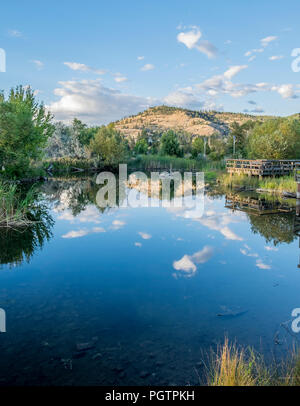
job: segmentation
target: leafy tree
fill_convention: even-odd
[[[135,147],[135,152],[138,154],[147,154],[148,150],[148,145],[147,141],[143,138],[137,140]]]
[[[74,133],[75,137],[77,137],[81,146],[87,146],[98,130],[98,127],[87,127],[87,125],[83,123],[78,119],[76,118],[75,117],[72,123],[72,129]]]
[[[10,89],[9,97],[5,98],[4,92],[0,93],[0,165],[5,168],[6,172],[13,176],[22,176],[29,168],[31,163],[41,158],[48,139],[53,134],[54,128],[51,123],[52,115],[45,110],[44,106],[36,101],[33,91],[29,88],[26,89],[21,86]]]
[[[182,152],[177,136],[174,131],[170,130],[169,130],[163,134],[161,138],[160,148],[161,152],[162,155],[177,156],[182,156]]]
[[[244,123],[241,125],[235,121],[235,122],[232,123],[230,133],[228,139],[227,145],[228,147],[227,151],[229,154],[233,154],[233,150],[235,149],[235,155],[235,156],[240,157],[244,157],[246,156],[246,152],[247,138],[249,131],[250,130],[254,127],[255,123],[253,121],[249,120],[248,121]],[[235,148],[234,147],[234,136],[235,138]]]
[[[199,137],[194,138],[193,142],[192,143],[192,154],[193,158],[196,158],[198,155],[203,153],[204,151],[204,142],[203,137],[197,136]]]
[[[219,137],[220,136],[212,136],[211,138],[210,147],[209,158],[212,160],[218,160],[222,159],[226,155],[226,151],[227,145],[224,139]]]
[[[123,138],[118,131],[115,130],[113,126],[102,126],[98,131],[95,136],[91,141],[89,145],[89,149],[92,155],[97,157],[104,165],[111,166],[115,166],[126,159],[127,151],[127,145]]]
[[[261,124],[256,124],[249,136],[247,148],[249,158],[256,159],[299,159],[300,155],[300,120],[288,118],[278,118],[269,120]]]

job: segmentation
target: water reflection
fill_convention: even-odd
[[[235,206],[230,208],[224,192],[212,187],[205,192],[205,214],[193,213],[184,207],[110,208],[102,209],[97,206],[96,198],[99,188],[95,178],[79,177],[69,179],[57,178],[45,183],[41,187],[48,210],[55,222],[46,216],[25,232],[15,234],[13,230],[4,230],[9,234],[1,234],[0,263],[20,264],[22,272],[0,272],[0,307],[7,311],[9,322],[7,333],[0,336],[0,382],[12,384],[95,385],[141,385],[198,384],[202,354],[223,340],[225,334],[242,345],[252,345],[268,354],[273,350],[285,357],[287,345],[277,345],[273,338],[281,323],[290,319],[291,310],[299,305],[299,292],[300,274],[295,268],[295,259],[298,249],[294,227],[295,212],[293,202],[290,210],[281,211],[288,201],[277,202],[272,208],[268,197],[261,211],[247,210],[235,195]],[[45,244],[51,233],[53,225],[53,237]],[[34,255],[43,244],[43,251]]]
[[[53,219],[44,205],[40,205],[35,208],[31,214],[31,218],[32,224],[24,228],[0,228],[0,265],[9,264],[11,267],[19,265],[24,261],[29,262],[36,250],[42,248],[45,242],[51,238],[52,234],[51,230],[54,223]]]

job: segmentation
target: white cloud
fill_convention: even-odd
[[[146,64],[140,69],[143,71],[149,71],[155,69],[155,66],[152,64]]]
[[[282,55],[276,55],[269,57],[269,60],[272,61],[280,60],[284,58],[284,56]]]
[[[195,47],[200,38],[201,38],[202,34],[198,27],[195,27],[191,30],[186,32],[182,32],[177,35],[177,40],[182,43],[189,49],[191,49]]]
[[[44,63],[42,61],[38,60],[33,60],[32,63],[34,63],[37,69],[39,70],[43,69],[44,65]]]
[[[106,71],[92,68],[84,64],[75,62],[64,62],[63,64],[70,68],[71,70],[85,72],[90,72],[94,73],[98,75],[102,75],[106,73]]]
[[[275,41],[278,37],[276,36],[270,36],[266,37],[260,40],[261,44],[263,47],[267,47],[271,42]]]
[[[69,232],[63,235],[62,234],[62,238],[66,239],[73,238],[77,238],[82,237],[88,234],[88,231],[86,230],[73,230]]]
[[[135,242],[134,245],[138,247],[142,247],[142,243],[138,242]]]
[[[180,260],[176,261],[173,262],[173,267],[175,270],[182,271],[189,273],[193,273],[196,272],[197,268],[196,266],[191,259],[191,257],[187,255],[184,255]]]
[[[112,222],[112,226],[111,228],[115,230],[119,230],[121,228],[125,225],[126,225],[126,222],[125,222],[121,220],[115,220]]]
[[[153,237],[149,234],[144,232],[139,232],[138,234],[140,235],[142,239],[147,240],[152,238]]]
[[[104,233],[105,231],[105,229],[101,227],[95,227],[90,230],[86,229],[76,230],[72,230],[62,236],[62,238],[67,239],[79,238],[85,236],[89,234],[96,233]]]
[[[241,71],[249,67],[247,66],[249,65],[235,65],[237,66],[232,66],[226,71],[225,71],[223,75],[225,79],[231,80],[233,77]]]
[[[184,255],[180,260],[176,261],[173,262],[173,267],[176,271],[180,271],[184,272],[184,276],[189,277],[193,276],[196,272],[197,268],[196,264],[202,264],[207,262],[212,257],[213,253],[213,248],[209,246],[205,246],[202,250],[197,252],[190,256],[191,255]]]
[[[271,246],[265,246],[264,249],[268,251],[278,251],[278,248]]]
[[[217,52],[217,50],[215,46],[210,42],[206,40],[199,41],[202,36],[202,34],[199,28],[195,26],[194,26],[188,31],[184,32],[180,32],[177,36],[177,41],[184,44],[188,49],[196,49],[200,52],[204,53],[208,58],[212,58],[216,56]]]
[[[124,76],[117,76],[114,78],[115,82],[120,83],[124,82],[128,80],[128,78]]]
[[[110,88],[104,87],[101,83],[99,79],[95,80],[91,80],[71,81],[59,82],[60,87],[55,89],[54,94],[60,99],[53,102],[47,107],[55,116],[58,121],[70,122],[75,116],[88,124],[106,124],[121,118],[125,116],[137,113],[157,103],[155,100],[140,97],[122,93],[118,90]]]
[[[263,263],[261,259],[258,259],[256,262],[256,266],[261,269],[271,269],[271,266],[264,263]]]
[[[143,56],[139,56],[138,55],[137,60],[144,60],[145,57]]]
[[[177,107],[181,107],[193,109],[199,109],[203,107],[203,102],[202,102],[196,97],[191,93],[186,92],[179,90],[177,91],[171,92],[170,94],[165,97],[163,101],[168,105]]]
[[[281,98],[287,99],[291,98],[295,98],[299,97],[294,93],[294,86],[291,84],[282,84],[284,85],[274,86],[270,89],[277,92],[283,97]]]

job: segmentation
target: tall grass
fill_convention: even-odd
[[[225,163],[222,161],[216,161],[190,159],[171,156],[151,155],[140,155],[131,162],[131,166],[148,170],[160,170],[167,169],[191,171],[219,170],[223,170],[225,167]]]
[[[287,176],[275,178],[271,177],[265,177],[261,179],[257,177],[252,176],[250,177],[244,174],[235,174],[231,176],[228,174],[223,174],[218,178],[221,185],[225,187],[232,187],[236,186],[243,187],[243,186],[258,189],[263,189],[271,191],[284,192],[284,191],[288,192],[295,193],[297,188],[295,180],[293,176]]]
[[[25,225],[31,223],[29,216],[29,212],[35,201],[36,194],[32,188],[24,194],[20,192],[17,185],[4,182],[0,180],[0,227],[9,227],[20,226]]]
[[[212,354],[212,357],[210,367],[208,374],[208,385],[213,386],[255,386],[266,385],[270,382],[271,378],[262,361],[251,348],[247,349],[239,348],[234,344],[229,344],[227,337],[222,347],[219,347],[216,354]]]
[[[262,356],[254,351],[252,348],[246,348],[239,347],[235,344],[230,344],[227,338],[225,338],[224,344],[218,348],[216,352],[212,352],[207,370],[207,385],[212,386],[300,386],[300,352],[294,348],[292,352],[288,355],[287,359],[279,364],[274,363],[267,367]]]

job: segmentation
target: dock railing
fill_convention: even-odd
[[[300,160],[277,160],[259,159],[255,160],[243,159],[227,159],[226,164],[227,172],[231,174],[245,174],[249,176],[281,176],[288,175],[295,172],[298,167],[300,177]]]

